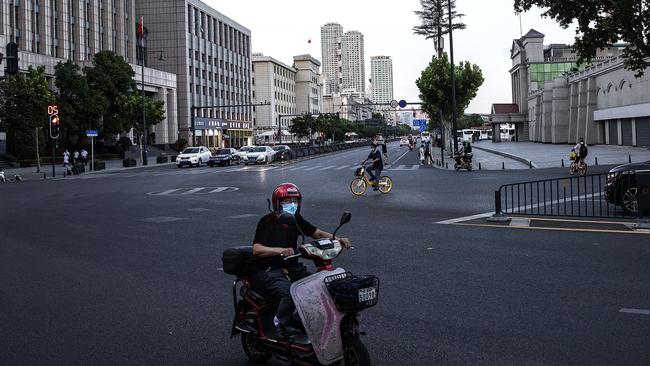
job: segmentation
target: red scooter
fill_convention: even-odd
[[[299,253],[284,260],[300,257],[312,260],[317,268],[317,272],[293,283],[291,287],[291,295],[296,307],[295,327],[305,332],[289,339],[278,339],[275,334],[274,316],[278,305],[268,300],[259,292],[252,288],[248,276],[257,270],[251,247],[239,247],[226,249],[223,254],[224,272],[238,277],[233,284],[233,304],[235,312],[230,338],[240,335],[243,349],[252,362],[266,362],[272,356],[283,361],[298,365],[329,365],[362,366],[371,365],[367,349],[360,339],[358,315],[363,310],[376,304],[378,300],[378,278],[374,276],[356,276],[340,268],[335,268],[331,262],[342,252],[342,245],[337,239],[321,239],[305,244],[303,239],[303,244],[299,246]],[[347,211],[342,217],[339,225],[335,232],[351,219],[351,214]],[[281,215],[281,222],[295,219],[289,215]]]

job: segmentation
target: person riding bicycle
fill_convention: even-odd
[[[366,165],[366,170],[370,177],[370,181],[373,186],[373,190],[378,190],[378,180],[381,175],[383,168],[383,162],[382,155],[379,151],[376,144],[373,143],[371,146],[371,151],[367,158],[361,163],[364,164],[369,160],[371,160],[371,164]]]
[[[576,155],[576,163],[584,163],[584,159],[585,159],[588,153],[588,150],[583,138],[580,138],[579,143],[577,143],[573,149]]]
[[[282,339],[300,333],[298,329],[291,327],[290,322],[295,309],[290,293],[291,283],[312,274],[296,257],[288,260],[283,259],[297,253],[297,238],[302,233],[315,239],[332,238],[332,234],[319,229],[304,219],[300,213],[302,198],[301,192],[295,184],[289,183],[283,183],[276,187],[272,195],[272,201],[273,211],[260,219],[257,226],[253,243],[253,254],[260,269],[250,277],[251,285],[279,303],[276,314],[277,322],[277,335]],[[282,214],[292,215],[295,219],[294,224],[285,224],[279,221]],[[337,236],[335,239],[339,240],[345,248],[350,248],[351,244],[347,238]]]

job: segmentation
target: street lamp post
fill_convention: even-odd
[[[449,34],[450,52],[450,62],[452,102],[452,137],[453,141],[454,151],[458,151],[458,142],[456,137],[457,133],[456,126],[457,119],[456,106],[456,98],[455,75],[454,65],[453,46],[453,42],[452,7],[452,1],[448,1]]]
[[[146,54],[146,50],[144,46],[144,37],[142,37],[141,47],[142,51],[142,56],[141,79],[141,87],[142,97],[141,95],[142,103],[142,127],[143,135],[142,158],[142,165],[148,165],[148,160],[146,151],[147,147],[148,140],[147,135],[148,135],[146,125],[145,95],[144,80],[144,73]]]

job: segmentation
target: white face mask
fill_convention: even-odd
[[[295,215],[297,211],[298,207],[298,204],[296,203],[286,203],[281,205],[282,209],[282,212],[285,213],[292,215]]]

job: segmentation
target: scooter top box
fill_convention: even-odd
[[[222,256],[223,269],[225,273],[237,276],[246,276],[255,272],[258,268],[258,266],[253,255],[252,246],[239,246],[241,247],[236,247],[225,249]]]

